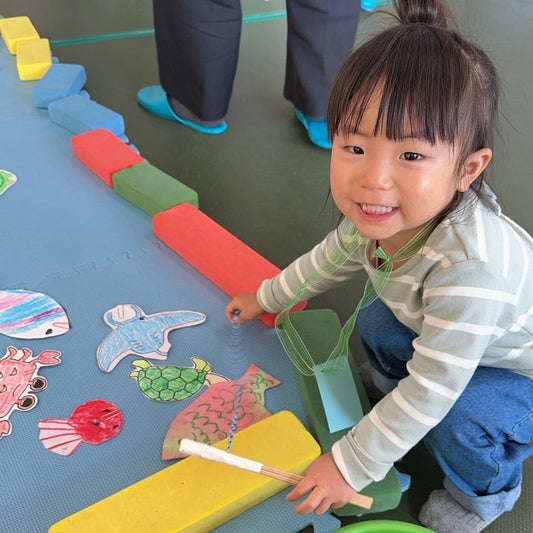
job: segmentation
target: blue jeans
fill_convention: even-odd
[[[424,442],[439,464],[445,475],[444,486],[459,503],[485,520],[489,520],[511,509],[519,496],[522,479],[523,462],[533,454],[533,380],[505,369],[478,367],[466,388],[444,419],[426,435]],[[399,322],[387,306],[379,299],[360,311],[359,326],[362,344],[372,367],[384,383],[394,384],[408,374],[406,364],[413,356],[412,342],[418,335]]]

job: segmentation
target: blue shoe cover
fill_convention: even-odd
[[[401,493],[405,492],[409,490],[411,485],[411,476],[408,474],[399,472],[395,467],[394,469],[396,474],[400,485]]]
[[[205,127],[180,117],[175,113],[169,103],[167,94],[160,85],[146,87],[138,91],[137,96],[137,100],[140,105],[150,112],[162,118],[176,121],[193,129],[201,133],[214,135],[224,133],[228,127],[225,122],[213,127]]]
[[[307,118],[302,112],[295,108],[296,117],[304,126],[312,143],[322,148],[331,149],[332,145],[329,139],[327,124],[326,120],[312,120]]]

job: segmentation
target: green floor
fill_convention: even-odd
[[[135,96],[138,89],[158,82],[150,0],[93,0],[86,2],[71,0],[1,0],[0,13],[5,16],[29,15],[41,36],[51,39],[54,54],[62,63],[79,63],[86,68],[88,79],[86,88],[94,100],[122,114],[126,122],[126,134],[150,162],[196,190],[199,195],[201,209],[280,268],[316,243],[335,223],[336,217],[328,197],[329,153],[309,143],[290,106],[282,97],[286,35],[285,4],[279,0],[247,0],[242,4],[245,14],[240,57],[233,97],[227,117],[228,130],[223,136],[209,137],[150,115],[136,104]],[[533,0],[449,0],[463,31],[483,45],[493,59],[502,77],[504,94],[493,182],[507,213],[533,234],[533,219],[528,199],[533,197],[533,182],[530,178],[529,156],[533,148],[529,128],[533,121],[533,100],[530,93],[533,80],[532,55]],[[438,468],[420,446],[409,454],[398,468],[413,475],[412,487],[397,509],[378,517],[415,522],[418,510],[430,490],[439,486],[441,478]],[[487,533],[525,533],[530,531],[533,514],[533,460],[527,464],[522,497],[512,513],[507,514],[487,529]],[[348,287],[317,299],[311,306],[334,308],[343,320],[353,308],[361,287],[361,281],[354,281]],[[359,26],[358,41],[380,26],[380,17],[363,12]],[[355,341],[352,346],[357,359],[363,358]]]

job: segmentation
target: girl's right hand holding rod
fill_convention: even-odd
[[[255,293],[241,293],[230,301],[226,308],[226,314],[229,321],[233,323],[235,321],[239,324],[258,318],[265,310],[260,306]],[[236,312],[240,312],[236,318],[235,316]]]

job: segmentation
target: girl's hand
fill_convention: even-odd
[[[304,479],[287,495],[287,501],[294,502],[309,494],[309,496],[301,503],[295,506],[296,512],[301,515],[313,512],[317,514],[323,514],[331,509],[335,509],[344,506],[354,495],[354,489],[347,483],[335,464],[332,455],[328,453],[315,460],[304,475]]]
[[[234,313],[239,310],[239,314],[237,318],[237,323],[241,324],[248,321],[255,319],[264,312],[264,309],[260,306],[255,293],[241,293],[228,304],[226,308],[226,314],[230,322],[233,322]]]

